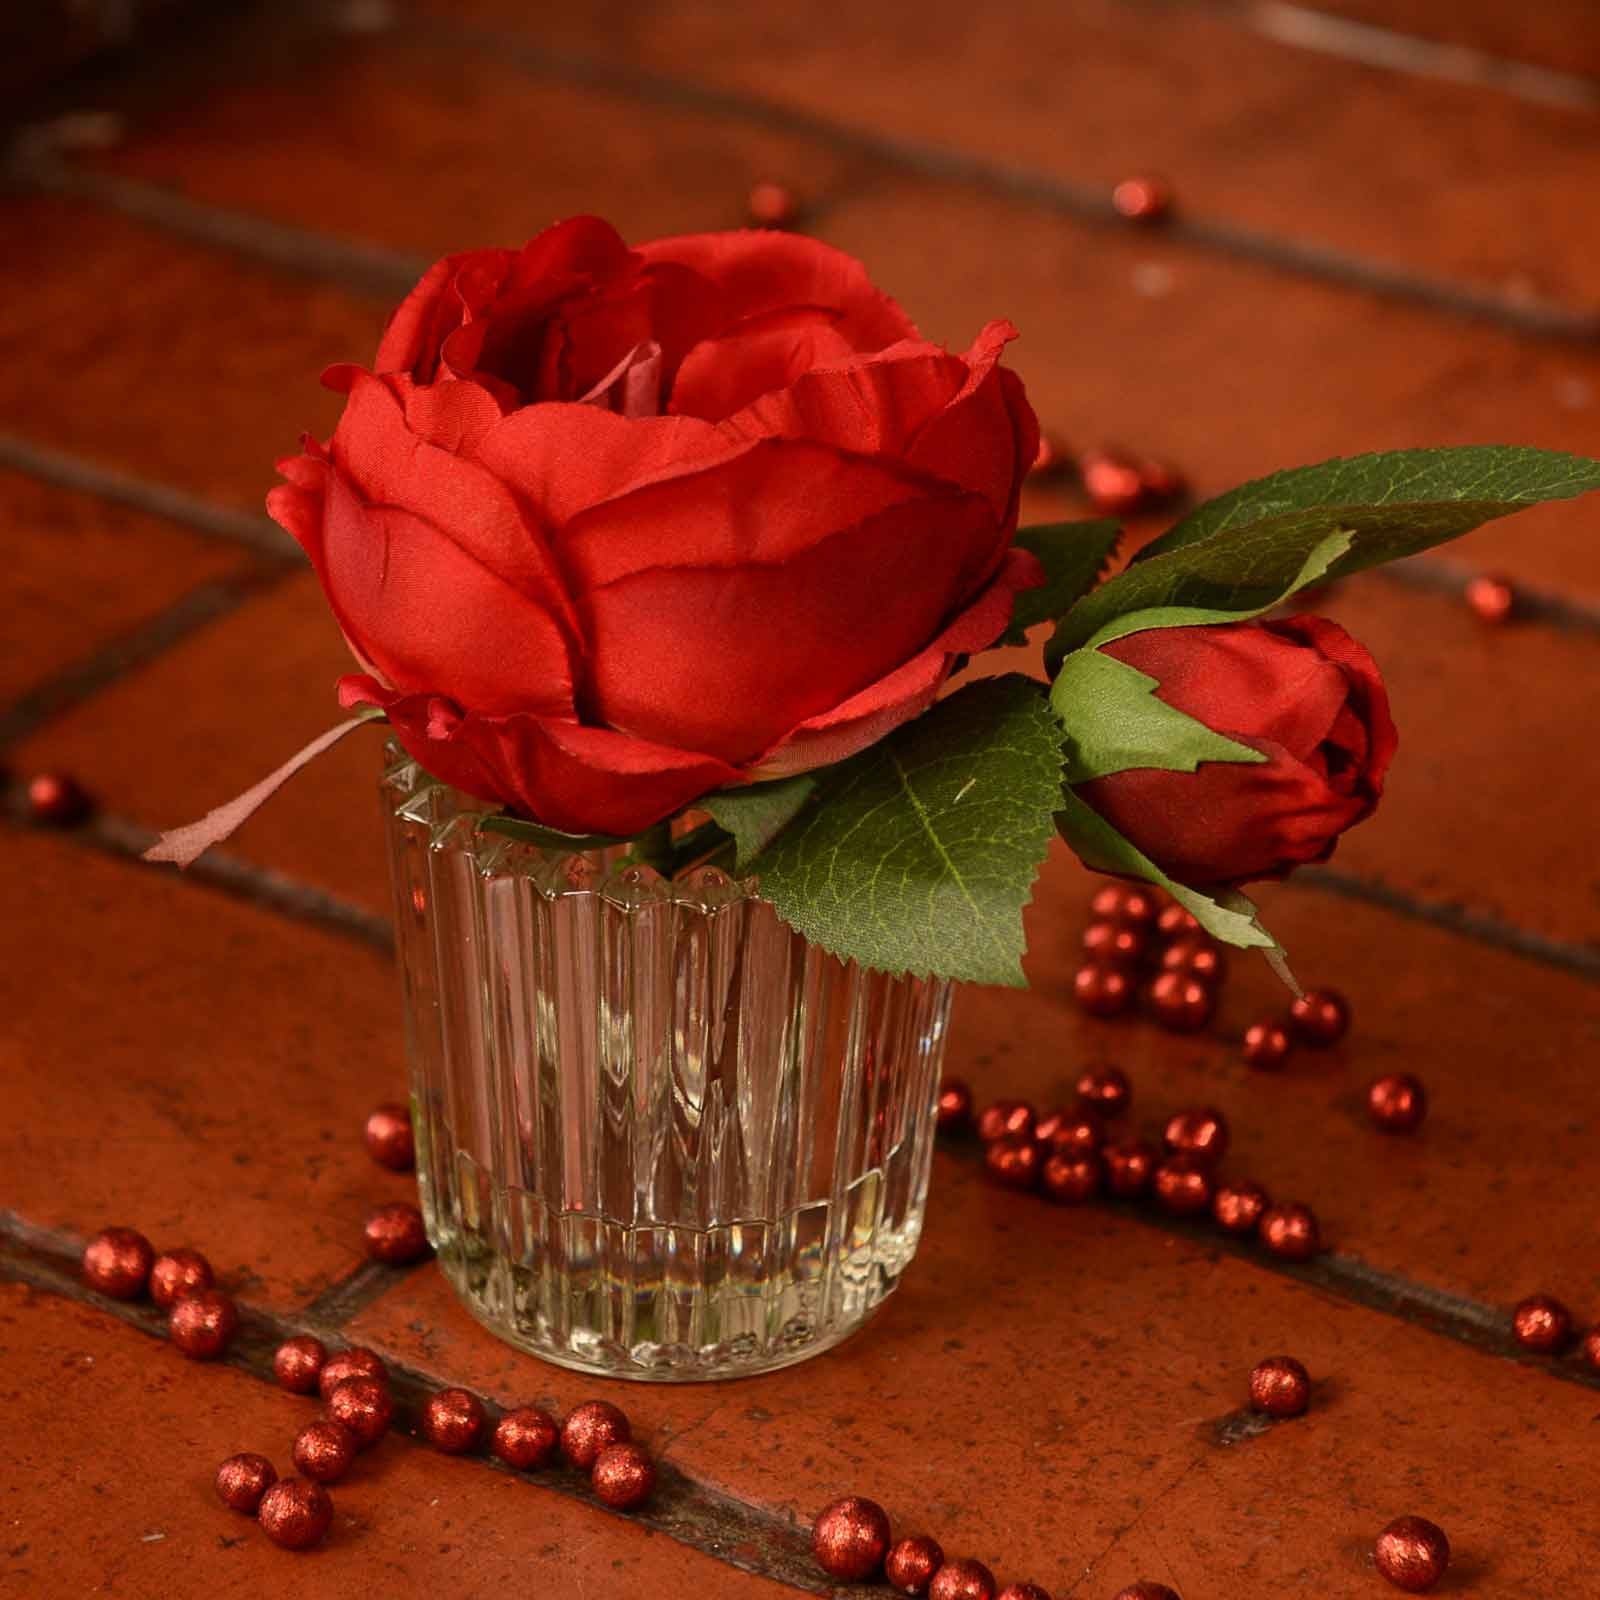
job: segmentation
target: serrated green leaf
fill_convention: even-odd
[[[733,836],[736,844],[736,869],[742,871],[752,858],[768,847],[805,807],[817,788],[816,776],[808,773],[790,778],[744,788],[724,790],[704,798],[699,804],[725,832]]]
[[[1338,529],[1351,533],[1350,547],[1327,573],[1335,578],[1420,551],[1531,505],[1600,490],[1600,461],[1525,447],[1467,447],[1382,453],[1325,462],[1251,482],[1201,506],[1142,553],[1129,568],[1081,600],[1062,623],[1046,651],[1053,666],[1120,614],[1171,605],[1205,608],[1255,602],[1281,588],[1321,540]]]
[[[1047,573],[1047,583],[1039,589],[1018,592],[1011,623],[1000,644],[1023,644],[1027,630],[1045,621],[1058,619],[1099,581],[1114,553],[1122,530],[1115,521],[1097,520],[1037,525],[1019,530],[1014,543],[1036,555]]]
[[[817,798],[753,864],[763,892],[792,927],[840,957],[875,969],[1021,986],[1022,911],[1049,843],[1062,791],[1060,730],[1039,684],[1016,674],[975,682],[822,778]]]
[[[508,837],[518,842],[546,849],[576,852],[605,848],[630,842],[627,838],[595,834],[569,834],[525,819],[503,814],[484,816],[478,823],[478,830]]]

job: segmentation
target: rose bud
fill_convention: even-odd
[[[838,762],[929,708],[958,658],[992,644],[1008,625],[1016,592],[1044,581],[1038,560],[1014,545],[1020,484],[1036,457],[1039,430],[1018,379],[998,363],[1014,328],[993,321],[963,357],[929,342],[851,257],[802,235],[755,231],[670,238],[630,249],[605,222],[583,216],[551,227],[524,247],[453,254],[432,267],[390,321],[371,371],[342,366],[328,380],[348,396],[333,438],[285,461],[268,509],[305,549],[361,670],[339,685],[345,706],[382,706],[403,746],[437,778],[559,830],[633,835],[707,792]]]
[[[1106,644],[1103,651],[1158,681],[1157,696],[1215,731],[1266,756],[1262,763],[1202,762],[1193,773],[1136,767],[1088,782],[1077,791],[1098,813],[1175,880],[1197,887],[1224,887],[1285,875],[1297,866],[1328,859],[1340,834],[1373,811],[1398,741],[1382,679],[1370,654],[1338,625],[1320,617],[1297,616],[1256,623],[1149,629]]]

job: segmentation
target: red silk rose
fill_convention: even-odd
[[[521,250],[485,250],[449,257],[433,266],[391,320],[374,367],[329,374],[349,398],[332,440],[285,461],[268,509],[307,551],[363,673],[340,680],[342,703],[384,707],[403,745],[435,776],[563,831],[633,834],[711,790],[830,764],[870,744],[930,706],[957,656],[989,646],[1008,624],[1015,592],[1043,581],[1036,559],[1013,546],[1020,482],[1037,449],[1037,426],[1017,378],[998,364],[1012,327],[991,322],[964,358],[929,343],[853,259],[805,237],[755,232],[677,237],[630,250],[606,223],[582,217],[550,228]]]
[[[1084,783],[1077,793],[1171,878],[1194,887],[1221,887],[1285,875],[1296,866],[1328,859],[1340,834],[1373,811],[1398,742],[1382,680],[1372,656],[1337,624],[1318,617],[1298,616],[1262,623],[1153,629],[1131,634],[1102,647],[1106,652],[1158,681],[1157,697],[1222,734],[1267,755],[1264,763],[1203,762],[1191,773],[1138,768]]]

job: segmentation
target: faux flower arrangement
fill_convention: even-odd
[[[709,859],[754,876],[783,919],[827,950],[880,970],[1020,985],[1024,903],[1055,831],[1093,868],[1161,885],[1221,941],[1278,953],[1239,886],[1327,858],[1341,832],[1373,811],[1397,743],[1382,680],[1370,655],[1334,622],[1273,611],[1306,587],[1418,552],[1514,510],[1600,488],[1600,462],[1521,447],[1416,450],[1333,461],[1257,480],[1197,508],[1109,579],[1120,530],[1104,520],[1017,529],[1020,486],[1039,448],[1036,418],[1002,354],[1015,329],[992,321],[964,356],[931,344],[853,258],[802,236],[761,231],[679,237],[630,249],[605,222],[580,217],[547,229],[521,250],[483,249],[441,259],[393,315],[372,370],[338,366],[325,379],[349,397],[333,438],[285,461],[268,509],[307,552],[361,671],[340,680],[340,702],[360,713],[235,803],[168,837],[154,855],[190,861],[334,737],[380,715],[426,771],[497,809],[480,826],[543,847],[577,851],[622,843],[666,873]],[[972,657],[1048,622],[1047,681],[1010,672],[940,693]]]

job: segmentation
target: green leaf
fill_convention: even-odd
[[[595,834],[569,834],[525,819],[502,814],[482,817],[477,824],[479,832],[487,832],[506,836],[518,842],[546,849],[576,852],[605,848],[630,842],[625,838]]]
[[[744,788],[728,789],[706,797],[699,804],[725,832],[732,835],[736,843],[736,869],[741,870],[789,825],[810,800],[817,787],[816,777],[810,773]]]
[[[1038,525],[1020,529],[1014,543],[1038,557],[1048,577],[1044,587],[1017,593],[1012,621],[1000,644],[1023,644],[1027,630],[1045,621],[1058,619],[1099,581],[1114,554],[1122,531],[1118,522],[1099,520]]]
[[[1258,603],[1283,587],[1326,535],[1339,530],[1351,534],[1350,547],[1326,574],[1337,577],[1413,554],[1528,506],[1600,489],[1600,461],[1525,447],[1467,447],[1382,453],[1335,460],[1270,476],[1242,486],[1196,509],[1120,574],[1080,601],[1057,630],[1045,657],[1053,666],[1120,614],[1171,605],[1206,608]]]
[[[1049,843],[1062,792],[1060,730],[1039,684],[1016,674],[974,682],[821,779],[817,802],[795,819],[754,863],[762,891],[791,926],[841,958],[880,970],[1022,986],[1023,910]]]

